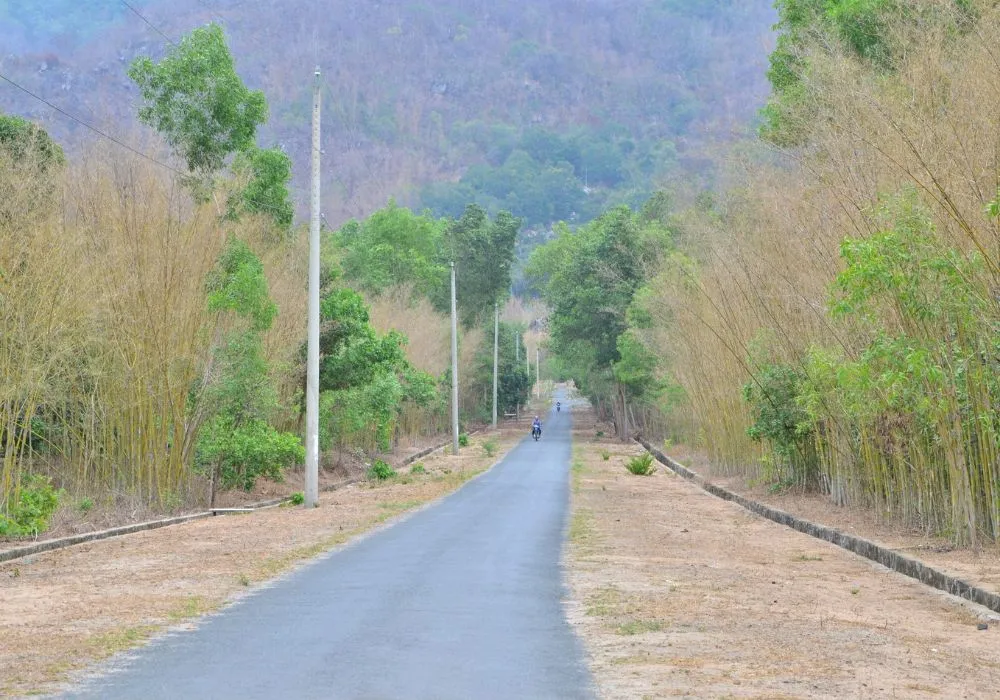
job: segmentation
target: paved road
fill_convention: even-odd
[[[302,570],[208,620],[196,630],[168,636],[144,649],[120,671],[95,680],[67,697],[144,699],[167,698],[336,698],[367,699],[591,698],[590,679],[580,646],[560,609],[563,590],[559,562],[567,510],[571,419],[565,412],[548,416],[542,441],[524,440],[498,467],[433,507]]]

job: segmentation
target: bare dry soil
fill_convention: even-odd
[[[573,509],[566,565],[571,592],[567,613],[584,641],[601,696],[608,698],[682,697],[701,698],[996,698],[1000,692],[999,629],[977,630],[983,610],[940,593],[843,550],[751,514],[736,505],[715,498],[661,466],[652,477],[632,476],[623,465],[641,449],[595,438],[594,424],[578,419],[573,474]]]

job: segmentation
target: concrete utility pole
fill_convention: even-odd
[[[515,336],[515,349],[516,357],[515,368],[519,367],[520,355],[520,348],[521,336],[518,332]],[[519,424],[520,400],[519,397],[516,406],[516,420]]]
[[[453,451],[456,456],[459,452],[458,382],[458,354],[457,331],[457,315],[455,263],[451,262],[451,327],[452,373],[452,421],[453,443]]]
[[[498,303],[495,303],[495,317],[493,367],[493,402],[492,425],[495,430],[498,422],[498,349],[499,327],[499,308]]]
[[[536,366],[535,364],[536,372],[536,397],[540,398],[540,373],[539,365],[540,367],[539,354],[539,349],[536,345]]]
[[[319,453],[318,435],[319,411],[319,293],[320,267],[320,124],[321,107],[320,88],[320,71],[317,67],[314,75],[312,137],[312,180],[309,265],[308,272],[308,338],[306,407],[307,411],[306,430],[306,455],[304,501],[305,507],[316,507],[318,503],[318,475]]]

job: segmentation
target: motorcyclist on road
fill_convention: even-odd
[[[534,418],[532,425],[532,434],[537,433],[540,437],[541,433],[542,427],[539,417],[536,415]]]
[[[561,408],[561,402],[558,402],[557,400],[556,404],[557,412],[560,412]]]

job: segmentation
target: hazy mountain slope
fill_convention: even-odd
[[[702,146],[747,123],[766,97],[765,63],[774,15],[770,0],[550,0],[528,3],[512,0],[359,1],[153,0],[131,3],[153,24],[173,39],[203,22],[217,20],[226,26],[241,74],[250,85],[266,90],[273,118],[263,140],[280,142],[294,158],[300,187],[308,171],[309,86],[314,65],[322,66],[326,93],[325,128],[326,216],[331,223],[364,213],[393,195],[408,203],[421,204],[421,186],[440,180],[457,180],[471,165],[481,166],[463,185],[488,204],[523,207],[539,218],[579,211],[581,216],[612,201],[642,194],[658,179],[708,172]],[[134,91],[125,75],[126,64],[137,54],[159,55],[167,41],[115,0],[9,0],[0,7],[1,71],[65,109],[120,133],[134,132]],[[81,128],[10,86],[0,83],[0,109],[38,119],[71,146],[89,137]],[[513,189],[525,181],[546,200],[566,199],[561,209],[541,209]],[[426,201],[446,210],[450,192],[423,192]]]

